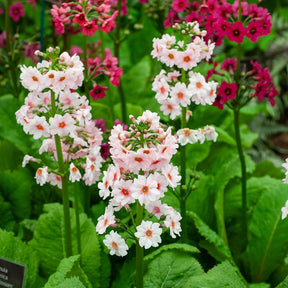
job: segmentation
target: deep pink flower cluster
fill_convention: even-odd
[[[275,105],[274,97],[278,95],[278,92],[273,83],[273,80],[271,76],[268,68],[263,68],[259,63],[255,61],[251,61],[250,63],[252,67],[249,71],[244,71],[246,72],[240,76],[239,83],[246,89],[240,93],[245,93],[249,95],[248,97],[250,98],[254,97],[260,100],[267,98],[272,106]],[[237,65],[237,61],[236,58],[226,58],[221,64],[219,69],[217,69],[218,63],[215,61],[212,69],[208,71],[206,78],[207,80],[214,75],[218,75],[223,76],[228,74],[231,80],[230,82],[224,81],[219,86],[216,99],[213,105],[223,109],[224,104],[231,100],[235,99],[237,96],[239,86],[234,82],[235,74],[234,76]]]
[[[138,239],[141,246],[147,249],[152,246],[157,247],[161,241],[160,235],[162,231],[160,226],[169,228],[171,237],[175,238],[181,231],[180,222],[181,218],[180,214],[171,207],[162,203],[160,199],[164,197],[169,185],[172,189],[176,188],[181,178],[177,167],[170,164],[171,158],[177,151],[178,146],[176,137],[171,134],[171,127],[165,131],[160,124],[158,115],[147,110],[140,116],[136,119],[132,116],[130,116],[132,123],[128,131],[124,130],[123,125],[119,124],[113,127],[109,141],[111,148],[111,155],[113,162],[104,173],[103,180],[98,184],[100,196],[105,199],[109,197],[110,201],[105,211],[105,214],[99,217],[96,230],[99,234],[103,234],[109,226],[121,228],[120,221],[116,221],[115,212],[123,208],[129,211],[136,201],[150,213],[156,216],[153,221],[142,221],[141,225],[131,229],[131,235],[135,234],[135,240]],[[119,252],[118,247],[109,245],[110,237],[106,237],[105,245],[110,249],[110,253]],[[116,255],[123,256],[127,254],[128,247],[123,245],[124,252]]]
[[[112,55],[110,49],[105,49],[105,57],[103,60],[101,56],[100,56],[93,58],[88,58],[87,65],[88,63],[88,69],[91,79],[95,79],[98,76],[102,74],[106,75],[110,78],[110,82],[112,85],[119,86],[120,84],[120,77],[123,73],[122,67],[118,67],[118,59]],[[102,87],[101,85],[94,83],[93,88],[89,93],[91,97],[95,100],[106,97],[105,91],[109,88],[107,87]]]
[[[177,22],[181,22],[185,20],[188,22],[197,21],[201,27],[207,30],[207,38],[212,38],[216,45],[220,45],[222,42],[225,35],[229,40],[241,44],[245,36],[255,43],[258,37],[269,34],[271,29],[271,17],[267,9],[257,6],[257,4],[249,4],[245,1],[241,1],[241,22],[238,21],[238,0],[237,0],[232,4],[228,3],[227,0],[204,0],[202,4],[197,1],[189,2],[186,0],[174,0],[172,4],[172,8],[168,14],[164,24],[166,28]]]
[[[70,25],[73,23],[78,23],[81,28],[80,31],[82,31],[83,35],[87,35],[92,37],[96,31],[100,29],[102,32],[108,33],[112,31],[115,27],[115,20],[119,11],[114,11],[110,16],[111,9],[110,0],[91,0],[87,1],[83,0],[78,0],[78,1],[62,3],[60,7],[56,5],[52,5],[51,13],[53,17],[53,21],[57,32],[63,34],[65,29],[65,25]]]
[[[46,55],[51,61],[44,60],[35,67],[28,67],[22,66],[20,76],[22,85],[29,90],[29,94],[25,99],[25,103],[16,113],[17,123],[23,126],[25,133],[32,135],[34,139],[42,139],[43,141],[39,151],[39,155],[45,152],[50,155],[53,161],[57,161],[58,157],[55,140],[57,135],[61,142],[61,151],[66,166],[70,168],[69,180],[73,182],[83,179],[86,185],[91,185],[96,183],[100,174],[100,170],[103,160],[100,153],[100,147],[102,140],[102,132],[96,126],[92,120],[91,109],[87,97],[71,91],[82,85],[83,78],[83,64],[80,60],[79,56],[75,55],[71,57],[66,51],[58,56],[59,49],[48,48]],[[37,161],[43,164],[43,167],[38,169],[35,177],[38,184],[43,185],[48,182],[61,188],[62,182],[58,171],[48,168],[50,163],[44,163],[26,154],[23,163],[23,167],[30,161]],[[85,172],[81,175],[80,170]]]
[[[10,17],[14,20],[13,21],[17,22],[21,19],[20,18],[25,16],[25,12],[24,7],[22,3],[16,3],[9,6],[9,13]]]

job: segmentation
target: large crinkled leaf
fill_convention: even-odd
[[[188,213],[187,211],[187,216],[192,218],[195,225],[199,233],[203,238],[204,239],[200,240],[199,245],[203,248],[207,250],[207,252],[217,260],[220,261],[228,260],[232,263],[234,263],[233,258],[230,251],[228,247],[222,238],[206,224],[198,217],[198,215],[191,211],[189,211]]]
[[[25,154],[29,154],[31,143],[31,137],[25,134],[22,127],[16,122],[16,118],[15,113],[20,107],[18,100],[14,99],[12,95],[9,95],[0,97],[0,133],[1,137],[11,142],[21,151]]]
[[[44,288],[52,288],[56,287],[62,283],[67,279],[74,277],[78,277],[79,279],[86,288],[92,288],[92,286],[84,272],[81,268],[79,264],[80,257],[79,255],[75,255],[68,258],[64,258],[60,263],[55,273],[50,276]]]
[[[186,287],[187,280],[192,276],[201,275],[204,273],[202,268],[199,262],[195,258],[190,255],[186,253],[170,250],[172,251],[166,251],[162,253],[158,256],[153,259],[148,266],[147,272],[144,276],[144,288],[157,288]]]
[[[252,282],[257,282],[266,281],[272,272],[281,264],[288,252],[288,239],[287,235],[288,227],[288,219],[281,220],[282,211],[281,210],[288,198],[288,186],[276,180],[271,180],[271,188],[266,193],[262,193],[254,209],[252,219],[249,225],[249,230],[251,235],[244,258],[248,262]]]
[[[8,170],[0,172],[0,189],[5,200],[10,202],[12,207],[12,211],[14,215],[17,220],[21,220],[30,217],[31,209],[31,201],[30,197],[33,180],[30,173],[27,169],[19,168],[18,170],[10,171]]]
[[[228,242],[225,228],[224,213],[224,191],[225,187],[231,179],[237,177],[241,177],[241,170],[240,161],[237,152],[236,148],[222,143],[216,143],[212,148],[208,157],[201,163],[200,168],[204,170],[206,174],[213,174],[215,182],[214,189],[216,194],[215,201],[215,206],[217,227],[218,234],[223,238],[226,243]],[[251,173],[254,169],[255,165],[249,157],[245,155],[247,173]]]
[[[119,271],[117,271],[117,275],[114,280],[111,287],[114,288],[132,288],[135,281],[135,276],[136,262],[135,258],[131,258],[133,259],[129,261],[126,260]]]
[[[26,288],[39,288],[35,287],[35,283],[38,271],[38,265],[39,263],[37,253],[33,249],[23,242],[18,238],[13,235],[13,233],[5,231],[0,229],[0,256],[7,260],[9,260],[18,264],[25,266],[25,270]]]
[[[247,288],[247,284],[246,282],[238,270],[236,266],[233,266],[230,262],[226,261],[220,264],[219,264],[205,274],[198,276],[191,277],[184,286],[178,286],[176,287],[195,288],[223,288]]]
[[[40,258],[40,267],[43,275],[47,277],[56,271],[57,267],[62,259],[65,258],[64,237],[64,225],[63,206],[57,203],[43,205],[45,213],[40,216],[35,230],[33,239],[28,243],[37,250]],[[86,214],[82,213],[80,216],[81,250],[81,267],[89,279],[93,287],[94,288],[99,287],[100,275],[99,269],[101,264],[100,255],[101,251],[98,238],[96,234],[95,227],[91,220],[87,218]],[[74,209],[70,209],[72,236],[73,241],[72,245],[74,254],[77,254],[76,229],[75,213]]]

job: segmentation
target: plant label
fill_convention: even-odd
[[[0,258],[0,288],[21,288],[25,287],[23,285],[25,273],[25,266],[9,261],[10,260]]]

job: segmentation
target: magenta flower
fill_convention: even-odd
[[[10,5],[9,10],[9,14],[12,19],[16,22],[19,21],[20,17],[24,17],[25,13],[24,8],[22,3],[17,3]]]
[[[187,0],[174,0],[172,4],[172,8],[176,11],[178,12],[179,11],[184,11],[187,6]]]
[[[96,84],[96,86],[95,84],[92,90],[90,90],[89,94],[93,99],[94,100],[101,99],[105,97],[106,96],[105,91],[108,90],[108,87],[104,87],[100,85]]]
[[[244,27],[242,22],[236,21],[233,25],[229,25],[227,28],[227,35],[226,33],[227,38],[231,41],[233,41],[239,44],[243,42],[243,39],[246,34],[246,28]]]
[[[83,26],[83,31],[82,29],[83,35],[87,35],[91,37],[92,37],[97,30],[98,30],[98,26],[96,25],[94,21],[89,21],[91,22],[86,22]]]
[[[78,13],[80,14],[75,14],[77,15],[73,18],[73,22],[77,23],[81,26],[85,26],[83,25],[88,22],[86,17],[85,13]]]
[[[259,37],[263,35],[263,31],[262,30],[260,25],[259,27],[259,23],[255,21],[251,21],[248,26],[246,35],[252,42],[256,42],[258,38]]]
[[[224,70],[230,73],[233,73],[234,69],[235,71],[237,67],[237,59],[235,58],[226,58],[221,64],[220,68],[223,70]]]

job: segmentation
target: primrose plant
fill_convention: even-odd
[[[171,127],[166,129],[160,124],[158,115],[147,110],[136,119],[130,115],[131,123],[129,130],[124,130],[121,124],[116,125],[111,131],[109,142],[111,155],[113,162],[104,173],[102,181],[98,184],[100,196],[104,199],[111,198],[104,214],[98,220],[96,231],[101,235],[108,229],[114,228],[104,239],[104,243],[110,250],[111,255],[125,256],[128,250],[128,246],[123,238],[115,231],[124,232],[126,239],[131,238],[136,244],[137,280],[137,287],[142,287],[143,273],[142,268],[138,264],[143,262],[143,248],[157,247],[161,242],[161,236],[163,228],[167,228],[174,239],[181,231],[180,223],[181,217],[179,213],[171,207],[161,201],[168,189],[174,189],[178,184],[181,178],[176,167],[170,163],[172,157],[177,151],[178,146],[176,137],[171,134]],[[125,210],[130,216],[130,221],[123,220],[117,215],[121,210]]]
[[[17,122],[22,125],[25,133],[32,135],[34,139],[42,139],[42,144],[39,150],[39,154],[47,153],[49,157],[44,157],[40,160],[28,155],[24,156],[23,167],[30,161],[38,162],[40,165],[36,173],[36,182],[42,186],[46,183],[53,185],[57,185],[62,190],[63,194],[64,213],[66,221],[66,233],[70,233],[69,205],[67,188],[68,184],[68,175],[71,182],[79,181],[81,179],[88,185],[92,185],[98,180],[103,159],[100,153],[100,147],[102,140],[102,131],[96,127],[90,112],[91,108],[86,96],[81,96],[76,92],[71,92],[82,85],[84,76],[83,72],[84,68],[82,63],[77,55],[70,57],[67,52],[60,54],[59,48],[48,48],[46,53],[36,52],[47,59],[33,67],[22,66],[20,76],[22,85],[30,91],[25,99],[25,103],[16,113]],[[67,256],[71,255],[71,243],[66,243],[70,248],[66,248]],[[66,241],[71,242],[71,236],[66,234]]]

